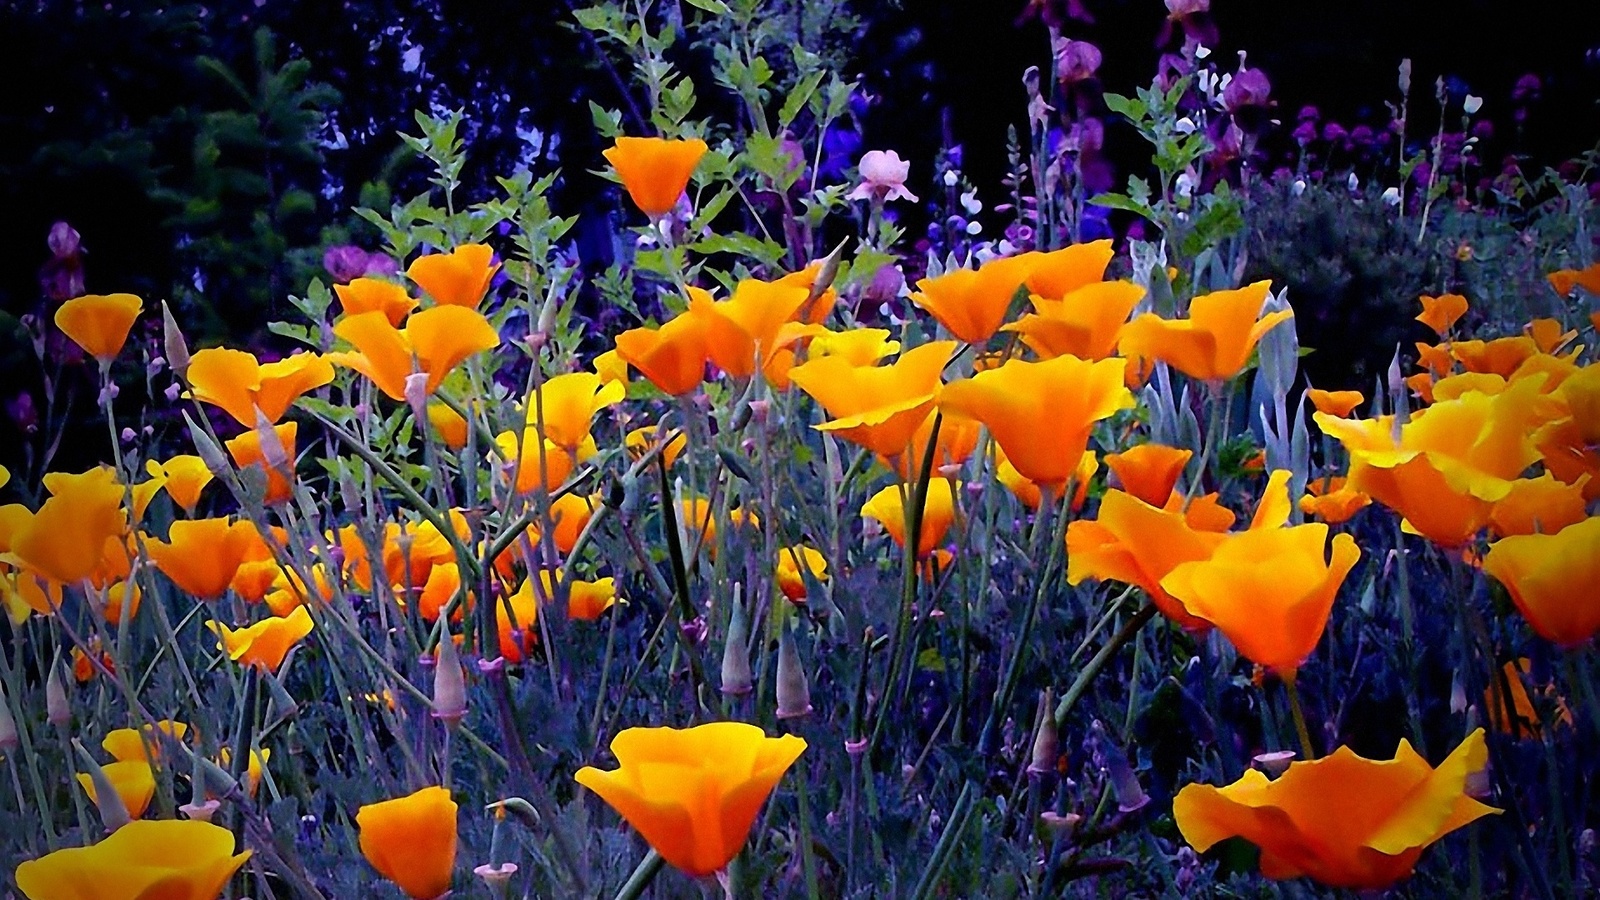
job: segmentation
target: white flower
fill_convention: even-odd
[[[1291,186],[1291,194],[1297,197],[1303,194],[1306,188],[1306,181],[1297,179]]]
[[[1356,192],[1359,188],[1359,180],[1355,173],[1351,172],[1347,179],[1347,186],[1349,191]]]
[[[975,215],[981,212],[983,208],[983,204],[977,198],[977,193],[975,189],[960,195],[960,203],[968,215]]]
[[[979,235],[982,231],[982,224],[976,220],[973,220],[968,222],[965,230],[968,235]]]
[[[1482,98],[1468,94],[1465,98],[1463,104],[1464,111],[1469,115],[1477,113],[1481,107],[1483,102]]]
[[[1190,117],[1186,116],[1179,119],[1174,125],[1174,130],[1179,134],[1188,134],[1194,132],[1197,127]]]
[[[1195,187],[1195,179],[1187,170],[1177,176],[1174,187],[1175,193],[1180,197],[1187,197],[1191,196]]]
[[[959,180],[957,173],[953,170],[947,170],[943,176],[943,182],[946,187],[954,187],[958,184]]]
[[[1389,187],[1382,192],[1381,199],[1386,205],[1393,206],[1398,206],[1401,198],[1397,187]]]

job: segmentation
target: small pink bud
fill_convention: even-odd
[[[776,681],[777,717],[781,719],[801,717],[809,714],[812,710],[807,679],[796,646],[792,631],[785,627],[780,633]]]
[[[433,715],[451,728],[459,725],[466,713],[467,705],[465,677],[456,647],[447,624],[442,629],[442,634],[439,645],[438,664],[434,674]]]
[[[46,685],[46,704],[48,721],[54,726],[63,727],[70,725],[72,717],[70,705],[61,675],[60,664],[52,663]]]
[[[214,814],[222,806],[219,800],[211,799],[200,803],[187,803],[177,808],[189,819],[204,822],[210,822]]]
[[[1253,762],[1271,777],[1276,777],[1286,771],[1291,762],[1296,755],[1295,751],[1289,750],[1281,750],[1259,754],[1253,757]]]

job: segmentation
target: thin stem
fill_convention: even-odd
[[[1310,737],[1294,675],[1287,672],[1282,678],[1288,699],[1292,716],[1303,755],[1308,760],[1315,760],[1317,756]]]

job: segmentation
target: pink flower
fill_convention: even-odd
[[[860,184],[853,190],[848,199],[855,200],[876,198],[882,201],[901,199],[917,202],[918,198],[904,187],[904,183],[909,173],[910,163],[901,159],[895,151],[883,151],[873,150],[865,153],[859,163]]]

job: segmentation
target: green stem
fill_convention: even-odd
[[[1142,627],[1156,615],[1157,610],[1153,604],[1147,604],[1138,610],[1096,654],[1087,664],[1059,702],[1054,713],[1054,719],[1057,727],[1061,727],[1072,709],[1086,691],[1091,681],[1100,673],[1119,650],[1136,636]]]
[[[614,900],[635,900],[641,896],[664,865],[664,859],[652,848],[635,869],[626,882],[615,896]]]
[[[1315,760],[1317,756],[1311,740],[1299,694],[1293,674],[1287,674],[1282,677],[1289,703],[1292,716],[1303,755],[1308,760]]]

